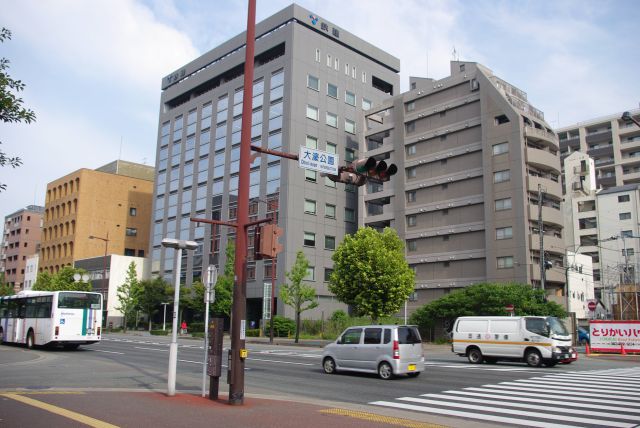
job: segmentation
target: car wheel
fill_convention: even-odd
[[[32,330],[30,330],[27,335],[26,342],[26,347],[29,349],[33,349],[35,345],[34,335]]]
[[[393,372],[391,366],[386,362],[381,362],[378,368],[378,374],[380,378],[384,380],[388,380],[392,378],[393,376]]]
[[[480,349],[476,348],[472,348],[467,351],[467,357],[470,363],[475,364],[479,364],[483,362],[484,358]]]
[[[537,350],[531,349],[526,352],[525,356],[525,360],[528,365],[532,367],[540,367],[542,363],[542,359],[540,354]]]
[[[326,358],[323,362],[323,368],[325,373],[330,374],[335,374],[336,372],[336,368],[335,361],[331,358]]]
[[[407,376],[411,378],[415,378],[419,376],[421,372],[410,372],[412,373],[408,373]]]

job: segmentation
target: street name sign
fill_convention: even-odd
[[[299,166],[304,169],[309,169],[332,175],[338,175],[338,167],[339,159],[338,155],[334,153],[330,153],[302,146],[301,145],[299,155]]]

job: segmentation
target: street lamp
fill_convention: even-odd
[[[108,247],[109,239],[109,234],[107,230],[106,237],[100,237],[92,235],[89,236],[89,239],[96,239],[101,240],[105,242],[105,247],[103,261],[103,270],[102,287],[101,292],[103,296],[104,320],[103,329],[106,325],[106,322],[108,318],[108,304],[107,306],[108,298],[108,287],[106,283],[106,264]]]
[[[163,331],[166,331],[166,307],[169,303],[168,302],[164,303],[165,302],[161,303],[164,307],[163,318]]]
[[[640,127],[640,122],[634,118],[633,117],[629,111],[625,111],[622,115],[621,119],[626,122],[632,122],[638,126]]]
[[[178,320],[177,316],[179,307],[180,279],[182,249],[190,250],[194,250],[198,248],[198,243],[193,241],[181,240],[169,238],[164,238],[161,243],[163,247],[177,249],[175,276],[175,285],[173,309],[172,332],[172,337],[170,345],[169,354],[168,381],[168,396],[174,396],[175,392],[177,357],[178,344],[177,346],[177,336]]]

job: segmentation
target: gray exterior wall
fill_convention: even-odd
[[[229,239],[235,232],[228,227],[216,228],[217,242],[216,251],[211,251],[210,237],[213,229],[209,226],[196,227],[188,221],[189,217],[228,219],[235,203],[233,179],[237,174],[237,164],[233,164],[239,149],[239,103],[234,114],[234,92],[243,86],[243,72],[245,35],[241,34],[208,52],[164,79],[159,122],[156,187],[154,202],[153,237],[151,246],[152,272],[173,281],[174,251],[160,247],[161,238],[168,237],[195,240],[203,244],[192,256],[183,258],[182,276],[186,285],[199,278],[210,262],[224,267],[224,253]],[[357,156],[362,133],[363,98],[377,104],[390,95],[373,86],[373,77],[388,83],[395,91],[399,86],[398,78],[399,60],[320,18],[314,26],[306,9],[293,5],[257,24],[256,59],[253,82],[264,81],[264,93],[260,110],[254,83],[253,144],[297,154],[309,137],[317,138],[317,149],[326,151],[329,144],[333,144],[343,166],[348,148],[351,156]],[[332,251],[325,249],[325,236],[334,236],[337,246],[345,234],[357,230],[357,221],[345,221],[345,208],[357,210],[357,192],[347,191],[342,183],[334,187],[318,174],[314,182],[292,161],[262,154],[252,165],[252,202],[258,206],[251,219],[277,215],[279,226],[286,230],[283,237],[284,251],[278,257],[276,285],[286,281],[285,272],[291,270],[298,250],[303,250],[315,272],[314,279],[306,282],[316,288],[320,306],[312,312],[305,312],[304,317],[314,318],[327,317],[337,308],[346,309],[331,296],[324,280],[325,269],[330,269]],[[258,321],[261,315],[263,283],[272,281],[263,268],[271,261],[249,261],[250,271],[247,292],[249,321]],[[325,125],[327,111],[338,115],[338,128]],[[318,122],[306,117],[307,104],[317,107],[319,115]],[[316,214],[304,213],[305,199],[316,202]],[[304,232],[315,233],[315,246],[304,246]],[[327,95],[327,82],[339,87],[337,99]],[[276,313],[292,317],[292,309],[278,303]],[[345,131],[345,118],[356,123],[357,132],[352,134]],[[318,91],[307,87],[309,74],[319,79]],[[356,106],[345,103],[345,90],[356,94]],[[326,203],[335,206],[335,219],[325,217]],[[284,74],[281,86],[272,89],[275,73]],[[227,96],[228,110],[218,108],[218,99]],[[211,102],[210,116],[203,113]],[[327,55],[331,55],[331,65],[327,66]],[[268,204],[264,201],[277,201],[277,205]],[[193,120],[187,119],[193,110]]]
[[[453,61],[451,65],[451,76],[441,80],[411,78],[411,90],[374,107],[371,114],[366,117],[365,154],[397,164],[400,172],[382,187],[363,186],[360,214],[360,224],[381,228],[387,226],[395,228],[407,244],[407,260],[416,272],[417,300],[409,302],[409,308],[414,309],[455,289],[484,281],[540,284],[540,242],[537,232],[538,183],[545,189],[543,212],[545,239],[544,250],[555,266],[546,272],[546,292],[556,299],[564,286],[563,269],[562,218],[559,204],[562,196],[559,183],[560,165],[557,139],[539,111],[529,104],[525,93],[494,76],[492,72],[479,64]],[[510,209],[496,210],[496,200],[508,198],[512,201]],[[509,171],[510,178],[503,182],[494,182],[494,172]],[[497,240],[497,230],[510,227],[511,237]],[[498,260],[506,257],[512,265],[499,268]],[[508,150],[494,154],[494,146],[500,144]],[[498,124],[499,116],[509,120]]]

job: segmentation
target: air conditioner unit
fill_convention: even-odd
[[[583,190],[583,187],[582,182],[574,182],[572,185],[572,189],[575,190]]]

